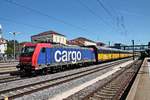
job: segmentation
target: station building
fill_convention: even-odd
[[[43,32],[36,35],[31,36],[31,40],[33,43],[46,42],[56,44],[61,44],[66,45],[66,38],[67,40],[66,36],[56,32],[52,31],[45,31],[47,32]]]
[[[5,52],[7,49],[7,43],[6,38],[5,40],[2,36],[2,26],[0,24],[0,56],[4,54],[5,54]]]
[[[0,54],[4,54],[7,49],[7,42],[4,38],[0,38]]]
[[[106,46],[106,44],[102,42],[97,42],[96,45],[98,46],[102,46],[102,47]]]
[[[97,45],[96,42],[86,38],[83,37],[80,37],[67,41],[68,46],[69,45],[75,45],[84,46],[95,45],[96,46]]]

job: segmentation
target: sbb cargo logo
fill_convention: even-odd
[[[54,57],[55,55],[55,61],[58,62],[63,62],[72,61],[72,63],[76,63],[76,62],[81,60],[81,52],[79,51],[64,51],[66,50],[62,51],[58,50],[56,51]]]

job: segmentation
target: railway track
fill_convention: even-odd
[[[0,64],[0,69],[4,69],[11,68],[15,68],[16,66],[17,65],[11,66],[13,65],[7,65],[3,66],[5,65],[1,66]]]
[[[1,72],[0,75],[0,84],[4,83],[18,80],[23,79],[25,78],[21,78],[20,75],[18,71],[7,71],[5,72]]]
[[[134,78],[135,78],[138,71],[142,63],[141,59],[140,61],[138,61],[134,64],[131,67],[131,65],[126,68],[124,68],[120,71],[118,72],[110,79],[104,84],[93,91],[89,93],[87,94],[89,95],[82,95],[86,93],[84,93],[80,91],[79,95],[75,94],[70,96],[71,97],[69,97],[64,100],[71,100],[69,99],[73,100],[73,98],[78,98],[79,100],[83,99],[81,100],[120,100],[125,99],[125,98],[127,94],[128,89],[129,91],[130,86],[134,80]]]
[[[19,64],[17,63],[0,63],[0,68],[7,68],[14,67]]]
[[[24,79],[29,77],[21,77],[17,76],[20,75],[18,71],[7,71],[3,72],[0,72],[0,83],[4,83],[14,81]],[[4,75],[5,75],[6,73],[6,76],[1,76]],[[7,75],[8,74],[10,75]],[[30,78],[31,78],[31,77],[30,76]]]
[[[92,68],[87,70],[77,72],[70,74],[55,78],[48,80],[38,82],[34,83],[21,86],[9,89],[0,91],[0,99],[4,99],[6,97],[10,99],[12,99],[20,97],[24,95],[29,94],[34,92],[43,90],[44,89],[58,85],[63,83],[68,82],[75,79],[91,74],[102,70],[108,68],[112,67],[112,66],[120,64],[126,61],[127,61],[129,60],[124,60],[122,61],[121,61],[109,64],[106,66],[107,65],[102,66],[98,65],[96,68]]]
[[[7,74],[9,74],[17,72],[17,68],[14,66],[0,66],[0,75]]]
[[[12,71],[8,70],[6,71],[0,71],[0,75],[9,74],[17,73],[19,71],[15,70],[10,70]]]
[[[11,75],[7,76],[0,77],[0,84],[3,83],[14,81],[22,79],[18,76],[9,76]]]
[[[17,70],[15,66],[17,65],[0,65],[0,75],[4,74],[8,74],[12,72],[17,71]]]

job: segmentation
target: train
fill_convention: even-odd
[[[95,46],[83,46],[85,47],[77,46],[72,46],[58,45],[54,45],[50,43],[25,43],[21,51],[21,53],[19,59],[19,64],[16,66],[20,71],[25,73],[40,72],[46,73],[49,70],[51,70],[59,68],[64,68],[69,67],[73,65],[79,65],[92,64],[96,64],[101,63],[107,61],[115,60],[120,59],[131,57],[133,56],[133,53],[130,51],[121,50],[117,49],[108,48]]]

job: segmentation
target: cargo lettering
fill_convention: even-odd
[[[64,51],[66,50],[62,51],[57,50],[57,52],[56,50],[54,57],[55,55],[55,61],[57,62],[61,62],[72,61],[72,63],[76,63],[77,61],[81,60],[81,52],[79,51]]]

